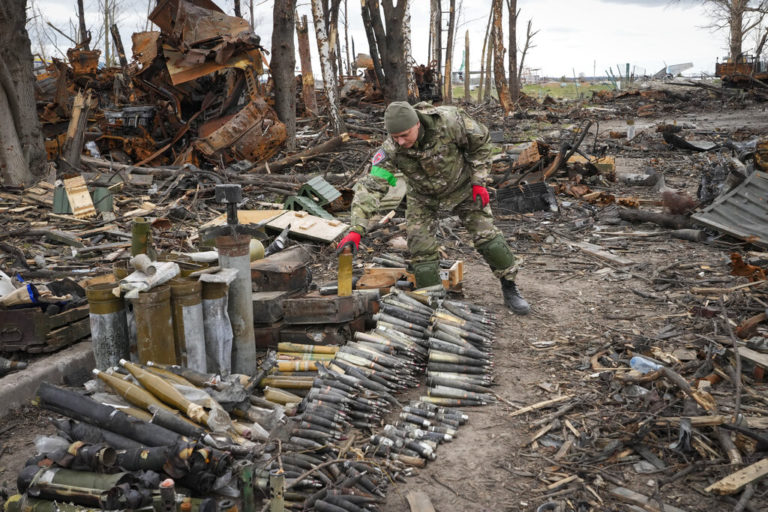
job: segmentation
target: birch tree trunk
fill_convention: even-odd
[[[512,112],[513,108],[509,95],[509,91],[505,74],[504,65],[504,52],[502,22],[502,0],[494,0],[493,6],[494,10],[494,71],[495,83],[498,97],[505,114]]]
[[[492,66],[493,46],[495,27],[492,22],[488,38],[488,46],[485,58],[486,69],[485,78],[485,89],[483,97],[483,101],[489,101],[492,96]]]
[[[275,110],[278,117],[286,126],[287,136],[287,149],[291,151],[295,150],[296,136],[296,82],[294,76],[295,60],[294,31],[296,0],[284,0],[279,2],[275,2],[273,10],[272,53],[270,65],[274,82],[275,100]]]
[[[331,59],[328,37],[326,33],[322,7],[319,0],[312,0],[312,9],[320,60],[324,86],[329,107],[330,124],[335,135],[340,135],[346,131],[346,127],[341,114],[338,93],[338,87]]]
[[[403,26],[404,55],[408,85],[408,101],[415,104],[419,99],[419,93],[413,70],[413,64],[414,60],[412,56],[411,41],[412,36],[411,27],[411,15],[410,11],[411,5],[411,0],[400,0],[406,2]]]
[[[444,102],[448,104],[452,104],[452,62],[454,41],[455,23],[455,0],[449,0],[449,18],[448,39],[446,48],[445,67],[444,92]]]
[[[441,9],[441,0],[430,0],[430,37],[431,59],[430,66],[434,65],[438,81],[442,80],[442,76],[441,72],[442,68],[441,27],[442,16]]]

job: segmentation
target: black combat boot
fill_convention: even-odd
[[[505,279],[501,279],[502,288],[505,306],[517,315],[527,315],[530,310],[530,305],[521,295],[517,287],[515,282]]]

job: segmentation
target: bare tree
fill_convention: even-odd
[[[494,24],[494,35],[493,39],[494,45],[494,72],[495,84],[499,101],[505,113],[510,113],[514,109],[509,95],[509,90],[505,74],[504,63],[504,49],[503,38],[502,21],[503,9],[502,0],[493,0]]]
[[[465,35],[465,44],[464,67],[465,72],[464,77],[464,99],[467,103],[471,102],[471,95],[470,91],[471,87],[470,64],[470,43],[469,32],[470,31],[466,30]]]
[[[286,126],[287,136],[287,148],[291,151],[295,149],[296,123],[296,82],[294,76],[295,60],[294,29],[296,0],[284,0],[275,2],[273,10],[272,55],[270,63],[274,84],[275,98],[275,110],[278,117]]]
[[[744,54],[743,45],[748,34],[755,29],[759,27],[768,11],[768,0],[701,0],[712,20],[711,28],[718,30],[727,28],[729,32],[729,58],[734,62],[742,61]]]
[[[516,28],[519,11],[517,8],[517,0],[507,0],[507,4],[509,16],[508,20],[509,34],[508,54],[509,72],[509,79],[510,97],[513,102],[517,102],[520,97],[520,82],[518,78],[517,47],[517,33]]]
[[[318,111],[315,90],[315,85],[312,66],[309,40],[308,35],[308,24],[306,15],[301,17],[301,21],[296,20],[296,29],[297,33],[302,75],[302,94],[305,110],[311,115],[317,115]]]
[[[77,0],[78,13],[79,33],[78,42],[83,45],[83,50],[89,50],[89,44],[90,36],[87,30],[85,22],[85,18],[83,0]]]
[[[338,86],[337,77],[333,70],[333,61],[323,16],[323,10],[319,0],[312,0],[312,9],[318,48],[325,92],[328,103],[332,129],[335,135],[340,135],[346,131],[346,127],[342,117],[339,103]]]
[[[430,65],[434,65],[438,80],[441,80],[442,58],[442,23],[441,0],[430,0],[430,38],[429,43],[431,60]]]
[[[483,48],[481,54],[481,61],[480,78],[478,90],[478,103],[485,99],[483,94],[485,82],[485,75],[487,67],[486,65],[487,55],[487,49],[493,16],[493,9],[492,6],[488,16],[488,20],[483,41]]]
[[[34,81],[30,40],[26,28],[26,0],[6,0],[0,3],[0,149],[0,180],[7,185],[18,185],[31,183],[37,175],[41,174],[45,161],[45,155],[34,95]]]
[[[495,31],[495,27],[492,23],[488,36],[487,45],[488,46],[485,57],[485,89],[483,93],[483,101],[489,101],[492,96],[491,92],[492,86],[492,70],[491,70],[493,59],[493,44]]]
[[[456,23],[455,0],[449,0],[449,18],[448,39],[446,48],[445,67],[444,92],[444,102],[448,104],[452,103],[452,64],[454,40],[454,35]]]
[[[391,0],[386,0],[380,5],[378,0],[361,0],[361,6],[364,12],[364,19],[369,18],[374,42],[369,35],[369,44],[373,58],[373,47],[377,47],[381,62],[381,68],[383,75],[383,92],[387,101],[406,100],[408,96],[407,65],[405,57],[404,25],[407,2],[403,0],[398,1],[395,6]],[[382,21],[382,8],[384,17]]]
[[[411,43],[412,39],[411,24],[411,13],[410,15],[411,0],[403,0],[406,2],[405,11],[405,18],[403,23],[404,57],[406,67],[406,71],[408,83],[408,101],[415,103],[419,98],[419,93],[413,70],[413,66],[414,60],[412,56]]]
[[[530,49],[536,47],[532,43],[533,37],[539,32],[538,30],[534,31],[532,29],[532,20],[529,20],[527,25],[526,38],[524,46],[522,51],[518,69],[517,76],[518,83],[521,83],[522,76],[524,65],[525,58],[527,54]]]

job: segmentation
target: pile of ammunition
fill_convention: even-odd
[[[376,511],[390,481],[402,479],[435,458],[438,445],[452,440],[469,417],[454,407],[482,405],[494,402],[491,347],[496,319],[483,307],[448,299],[442,285],[414,291],[395,289],[381,299],[374,330],[355,333],[354,340],[342,346],[279,343],[277,354],[270,353],[255,375],[231,375],[225,378],[171,365],[121,363],[121,367],[94,372],[98,378],[133,406],[116,409],[79,394],[44,384],[38,393],[41,406],[72,418],[56,422],[61,436],[67,441],[90,441],[62,448],[70,457],[44,453],[58,468],[95,474],[123,470],[119,477],[105,479],[75,502],[83,506],[150,506],[164,510],[160,481],[136,482],[136,472],[147,471],[172,477],[179,484],[205,494],[236,486],[242,491],[243,510],[254,510],[255,490],[287,509],[329,511]],[[22,480],[49,499],[58,499],[68,483],[59,492],[56,477],[42,492],[38,482],[51,466],[35,461]],[[404,406],[394,396],[419,384],[426,370],[428,393]],[[373,433],[360,447],[359,429]],[[18,506],[30,506],[30,495],[17,498]],[[194,507],[215,509],[217,505],[195,501]],[[230,480],[236,465],[238,481]]]
[[[492,373],[493,365],[491,351],[495,318],[484,307],[456,301],[443,300],[440,307],[434,312],[429,330],[429,351],[427,371],[428,395],[421,397],[422,401],[436,405],[456,407],[485,405],[495,401],[495,395],[487,386],[491,384],[493,379]]]

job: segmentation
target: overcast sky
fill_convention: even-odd
[[[518,26],[519,42],[523,43],[527,23],[530,18],[537,33],[525,61],[526,66],[537,69],[540,75],[554,77],[580,75],[605,75],[605,69],[628,63],[639,73],[654,73],[666,65],[690,62],[695,66],[685,74],[704,72],[713,74],[715,59],[727,55],[727,31],[714,32],[706,27],[711,22],[698,1],[688,0],[672,3],[667,0],[518,0],[518,7],[521,11]],[[456,0],[457,7],[463,3],[453,69],[458,69],[464,46],[464,33],[469,30],[471,45],[470,54],[473,71],[479,69],[482,44],[491,0]],[[413,54],[418,64],[427,63],[429,0],[412,0]],[[148,0],[118,0],[120,8],[119,22],[126,51],[130,54],[130,33],[144,29]],[[39,8],[45,20],[68,32],[71,23],[76,24],[76,0],[27,0]],[[254,0],[257,10],[255,31],[262,39],[262,44],[269,50],[272,30],[272,1]],[[347,0],[349,6],[350,34],[357,52],[368,53],[368,47],[360,16],[360,0]],[[102,22],[98,13],[99,0],[84,0],[89,25],[94,35]],[[311,23],[312,18],[308,0],[299,0],[298,14],[307,14]],[[218,4],[227,12],[232,13],[233,0],[218,0]],[[57,36],[58,45],[64,52],[68,46],[63,37]],[[46,47],[47,55],[58,55],[49,42]],[[29,29],[34,45],[37,37],[34,27]],[[755,42],[749,38],[744,49],[751,49]],[[502,27],[507,30],[506,18]],[[314,72],[319,75],[319,64]]]

